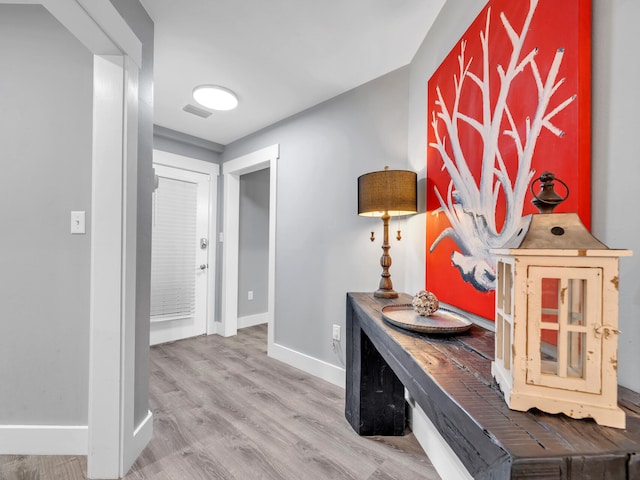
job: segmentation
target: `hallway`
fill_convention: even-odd
[[[240,330],[236,337],[204,336],[151,347],[150,397],[154,416],[154,436],[125,479],[134,480],[285,479],[295,480],[354,479],[362,480],[385,479],[439,479],[438,475],[412,434],[401,437],[358,437],[344,419],[344,390],[266,356],[266,324]],[[86,462],[85,457],[0,457],[0,480],[72,480],[85,478]]]

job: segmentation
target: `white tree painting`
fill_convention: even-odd
[[[444,98],[439,85],[435,88],[435,107],[430,113],[430,126],[434,140],[427,145],[438,152],[442,160],[442,168],[448,172],[450,181],[446,190],[433,186],[440,206],[432,214],[445,215],[450,225],[442,231],[428,247],[432,253],[445,237],[452,239],[460,251],[453,250],[451,260],[464,280],[481,292],[494,290],[496,276],[493,256],[490,250],[501,246],[519,230],[522,221],[525,196],[535,173],[531,163],[541,130],[546,129],[559,138],[564,132],[554,124],[554,117],[575,101],[576,94],[558,99],[557,91],[565,80],[559,74],[565,50],[558,47],[550,65],[539,65],[539,48],[524,51],[525,40],[538,6],[538,0],[530,0],[528,12],[521,28],[517,31],[503,12],[499,14],[500,23],[496,26],[491,25],[491,8],[487,9],[486,19],[479,35],[483,54],[481,58],[468,57],[466,53],[467,40],[460,41],[458,60],[458,71],[452,79],[455,95]],[[509,102],[509,93],[517,77],[522,75],[531,75],[535,81],[538,96],[536,107],[523,118],[515,118]],[[473,177],[466,153],[460,144],[459,131],[461,124],[471,127],[482,141],[480,178]],[[508,64],[491,65],[489,41],[492,28],[503,28],[510,42],[510,55]],[[466,112],[460,100],[465,89],[475,89],[482,102],[481,115],[473,116]],[[516,168],[507,169],[503,152],[505,137],[510,144],[509,150],[516,153]],[[504,221],[497,224],[495,212],[499,196],[506,204]],[[491,99],[490,81],[497,78],[499,82],[496,95]],[[471,69],[475,62],[481,62],[481,69],[475,68],[476,74]]]

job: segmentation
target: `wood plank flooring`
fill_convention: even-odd
[[[246,480],[262,479],[279,480],[351,479],[355,480],[438,479],[438,475],[412,434],[401,437],[358,437],[344,418],[344,390],[266,356],[266,325],[242,329],[236,337],[203,336],[151,347],[150,401],[154,416],[154,436],[125,478],[131,480],[209,480],[213,479]],[[74,480],[86,477],[86,457],[36,457],[0,456],[0,480]]]

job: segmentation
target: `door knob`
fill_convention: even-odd
[[[202,270],[205,270],[207,268],[207,264],[201,264],[199,268]]]

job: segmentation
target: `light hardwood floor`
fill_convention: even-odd
[[[266,353],[266,325],[242,329],[236,337],[204,336],[151,347],[150,401],[154,415],[154,436],[125,478],[129,480],[190,480],[233,479],[314,480],[337,479],[386,480],[439,479],[438,475],[412,434],[401,437],[358,437],[344,418],[344,390],[268,357]],[[86,475],[86,457],[40,457],[0,456],[0,480],[67,480],[84,479]]]

